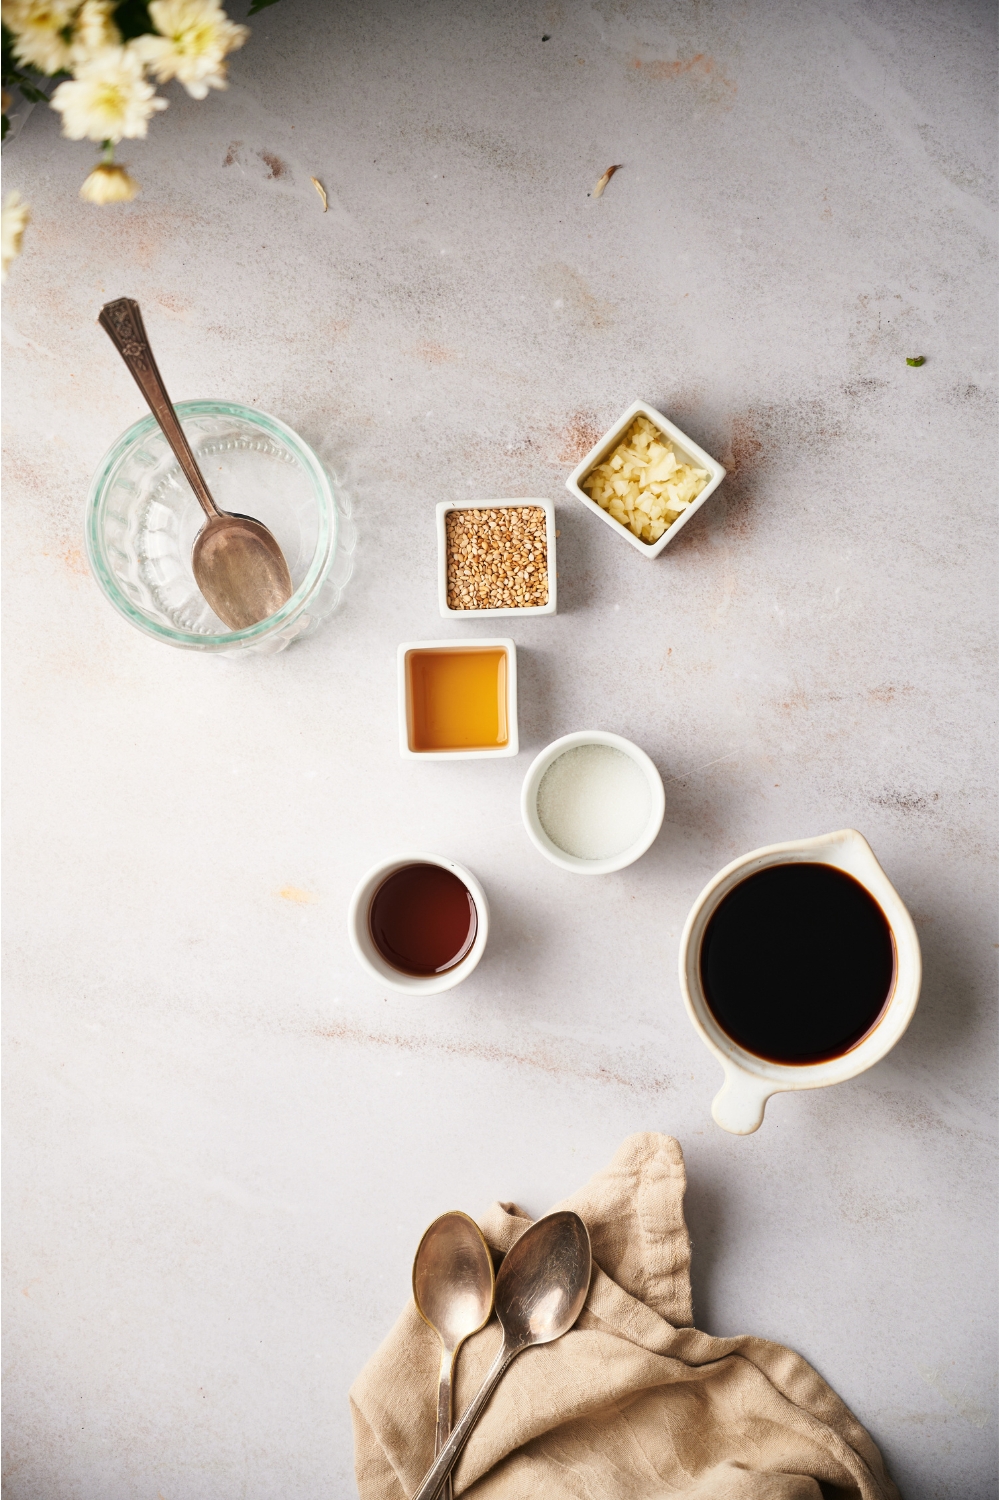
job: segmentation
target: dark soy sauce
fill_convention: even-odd
[[[425,977],[445,972],[461,962],[474,944],[478,923],[474,899],[465,884],[449,870],[437,865],[418,863],[401,868],[387,877],[377,889],[369,905],[368,922],[371,938],[382,957],[396,970],[415,977]]]
[[[821,863],[799,862],[767,867],[741,881],[724,897],[710,919],[701,944],[700,967],[703,992],[715,1020],[741,1047],[763,1058],[783,1064],[808,1064],[839,1057],[859,1043],[878,1021],[888,1001],[895,974],[895,952],[890,927],[879,905],[863,886],[841,870]]]

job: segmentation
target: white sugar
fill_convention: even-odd
[[[651,807],[651,793],[645,774],[631,757],[615,747],[595,744],[568,749],[552,763],[541,780],[537,796],[537,812],[543,828],[553,843],[570,855],[585,859],[604,859],[619,854],[636,842],[648,824]]]

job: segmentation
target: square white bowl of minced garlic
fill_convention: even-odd
[[[646,557],[657,557],[725,478],[726,470],[657,410],[638,400],[630,407],[567,478],[567,489]]]

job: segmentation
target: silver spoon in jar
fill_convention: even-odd
[[[479,1227],[466,1214],[455,1210],[438,1217],[424,1233],[414,1259],[413,1292],[418,1315],[438,1334],[442,1348],[438,1387],[437,1420],[434,1451],[437,1456],[450,1436],[452,1417],[452,1383],[456,1355],[464,1340],[485,1326],[493,1310],[494,1274],[491,1254]],[[446,1500],[451,1500],[451,1477],[449,1473],[442,1492]]]
[[[162,381],[146,334],[138,303],[127,297],[105,304],[97,320],[108,334],[136,382],[208,519],[195,540],[191,565],[197,585],[215,614],[232,630],[242,630],[274,615],[288,600],[293,592],[290,574],[279,545],[268,528],[254,518],[220,511],[214,502]]]
[[[571,1211],[560,1211],[541,1218],[531,1225],[507,1252],[495,1282],[495,1310],[503,1332],[503,1341],[482,1385],[414,1495],[412,1500],[436,1500],[492,1393],[513,1359],[527,1348],[553,1341],[572,1328],[584,1306],[591,1279],[592,1264],[589,1234],[581,1218]]]

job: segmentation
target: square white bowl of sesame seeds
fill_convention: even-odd
[[[441,617],[470,619],[556,614],[557,604],[555,503],[547,499],[513,498],[439,503],[436,508],[438,547],[438,596]]]

